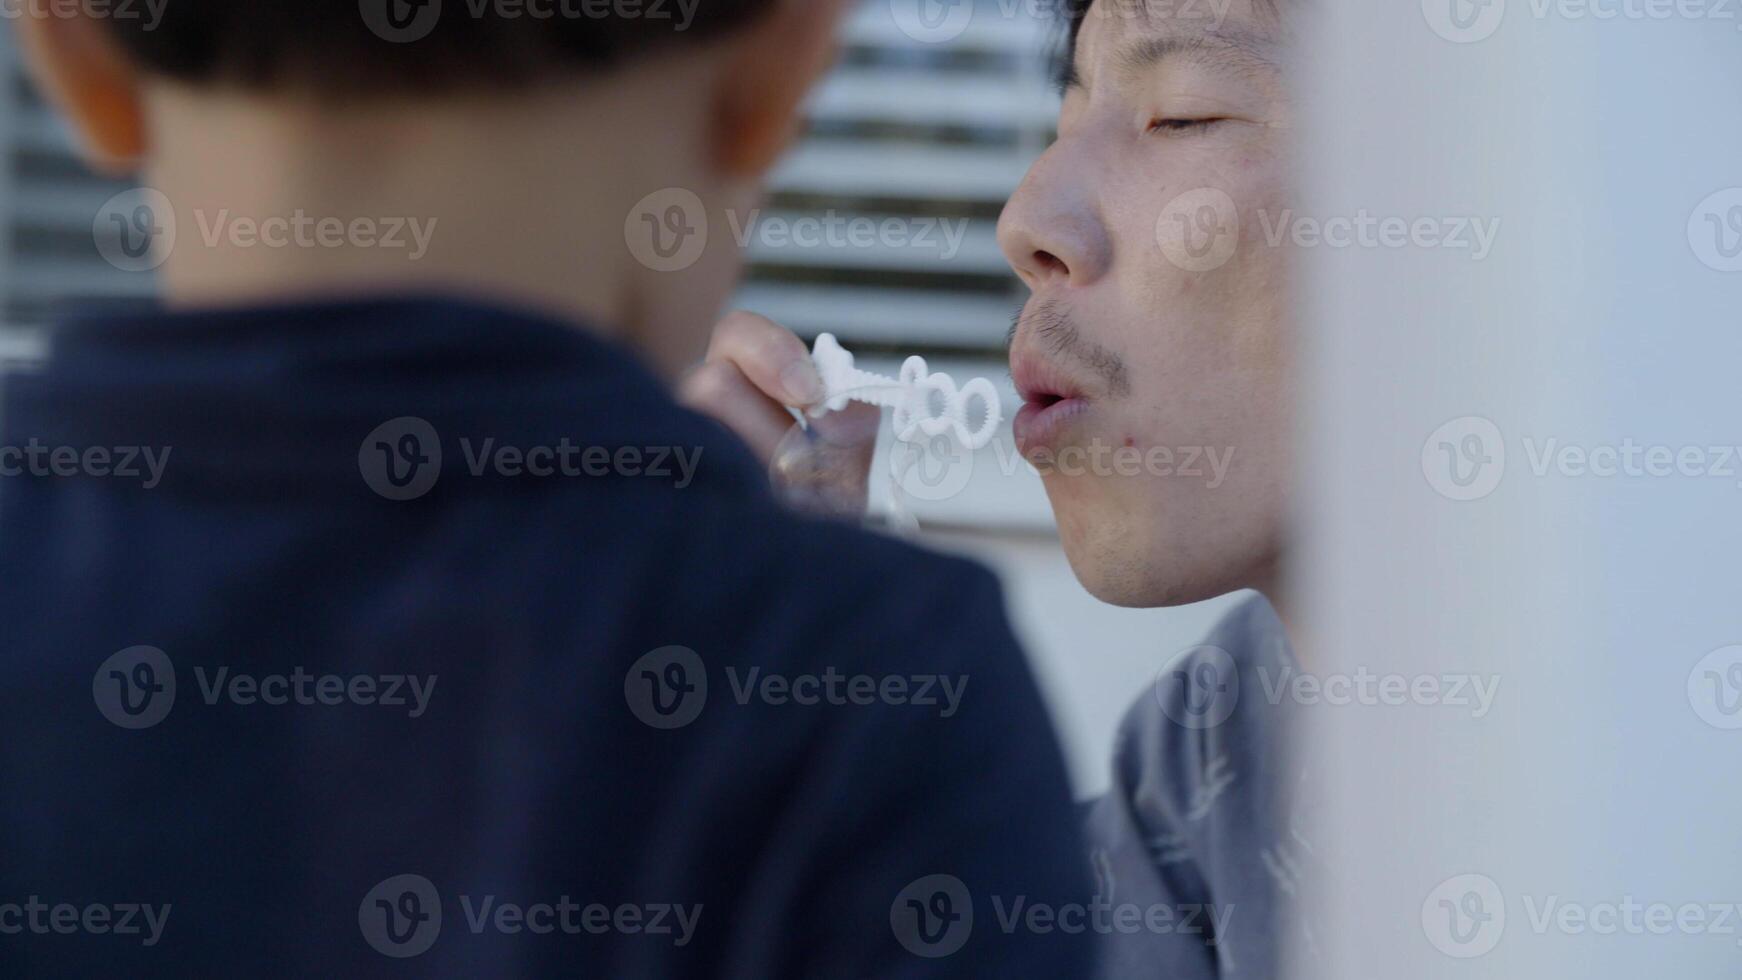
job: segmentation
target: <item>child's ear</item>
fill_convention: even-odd
[[[816,80],[831,65],[836,50],[837,30],[848,3],[843,0],[779,0],[771,11],[728,40],[715,101],[711,137],[714,148],[714,164],[726,177],[758,179],[773,165],[798,130],[800,105]]]
[[[97,170],[117,174],[130,171],[145,154],[146,136],[137,74],[107,33],[108,29],[98,18],[83,15],[67,16],[45,11],[23,15],[14,22],[30,75],[41,93],[73,127],[86,161]]]

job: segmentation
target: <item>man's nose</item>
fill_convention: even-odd
[[[1016,273],[1033,290],[1089,285],[1103,275],[1111,262],[1111,243],[1099,211],[1092,163],[1073,151],[1071,144],[1061,141],[1050,147],[1033,165],[1001,214],[998,231],[999,246]]]

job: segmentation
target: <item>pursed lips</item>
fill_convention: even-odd
[[[1086,389],[1077,379],[1050,359],[1028,347],[1019,339],[1011,348],[1011,375],[1019,396],[1024,403],[1013,421],[1013,433],[1018,451],[1026,457],[1041,449],[1056,450],[1056,445],[1069,426],[1091,410],[1091,401]]]

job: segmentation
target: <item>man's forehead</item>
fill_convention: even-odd
[[[1189,60],[1210,70],[1246,76],[1276,74],[1280,31],[1273,17],[1254,10],[1251,3],[1237,0],[1126,0],[1117,3],[1101,0],[1084,15],[1065,66],[1063,81],[1067,88],[1082,84],[1084,80],[1106,70],[1123,75],[1137,74],[1167,60]]]

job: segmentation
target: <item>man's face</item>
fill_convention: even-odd
[[[1285,154],[1290,111],[1278,66],[1282,27],[1263,0],[1193,3],[1095,0],[1077,38],[1056,141],[1034,165],[1003,213],[998,234],[1003,251],[1032,292],[1012,338],[1011,370],[1025,404],[1015,423],[1019,449],[1041,470],[1075,574],[1104,601],[1131,606],[1172,605],[1271,582],[1283,541],[1291,385],[1287,300],[1288,249],[1268,242],[1263,230],[1282,220],[1290,192]]]

